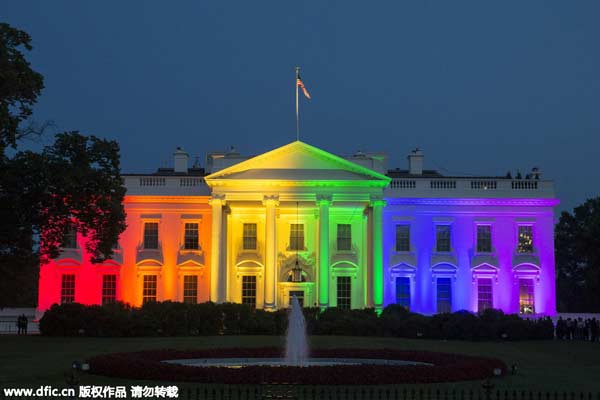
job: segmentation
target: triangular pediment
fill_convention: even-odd
[[[380,182],[383,187],[391,181],[387,176],[300,141],[296,141],[216,172],[204,178],[210,186],[211,182],[227,180],[269,180],[302,181],[363,181]]]
[[[406,263],[401,263],[390,268],[390,273],[393,274],[415,274],[416,272],[416,267],[413,266]]]
[[[499,268],[493,265],[486,263],[484,263],[479,265],[472,268],[471,269],[472,272],[477,273],[484,273],[494,274],[498,272]]]

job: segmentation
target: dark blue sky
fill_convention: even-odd
[[[35,120],[53,119],[60,130],[76,130],[118,140],[121,145],[123,172],[149,172],[168,161],[176,145],[204,158],[205,153],[235,145],[241,153],[256,154],[295,140],[294,87],[294,65],[302,66],[302,77],[314,100],[302,103],[302,140],[338,154],[350,154],[358,150],[389,152],[392,167],[406,167],[406,153],[417,145],[424,150],[426,168],[440,169],[447,174],[503,175],[509,170],[526,172],[539,165],[545,178],[555,179],[561,209],[568,209],[600,193],[600,1],[518,1],[500,2],[462,1],[359,2],[345,1],[235,1],[141,1],[133,2],[22,1],[4,3],[0,19],[31,33],[35,48],[29,58],[46,80],[46,88],[36,108]]]

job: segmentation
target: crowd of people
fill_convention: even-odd
[[[599,341],[600,337],[600,321],[595,318],[582,319],[581,317],[577,318],[570,318],[564,319],[560,316],[556,323],[555,329],[556,331],[556,338],[560,340],[581,340],[595,342]]]

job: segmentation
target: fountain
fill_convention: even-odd
[[[305,319],[303,314],[302,309],[296,296],[293,296],[291,303],[291,310],[288,319],[288,326],[286,340],[286,350],[284,362],[285,365],[300,366],[305,366],[308,359],[308,345],[307,340]]]
[[[195,381],[209,383],[253,384],[343,384],[347,385],[366,384],[424,383],[479,379],[483,373],[490,377],[507,370],[502,360],[439,353],[406,351],[390,349],[315,349],[309,359],[305,319],[298,299],[294,295],[288,317],[285,357],[276,357],[282,353],[278,347],[262,348],[223,349],[221,359],[213,349],[183,351],[177,350],[164,350],[113,354],[97,356],[90,361],[92,372],[107,376],[136,379],[159,379],[166,381]],[[407,374],[406,367],[420,368]],[[139,368],[140,362],[146,366],[145,370]],[[151,374],[150,378],[145,374],[149,368]],[[167,364],[175,364],[172,370]]]
[[[239,368],[250,366],[281,367],[291,366],[298,367],[306,367],[352,365],[380,365],[393,366],[416,365],[432,365],[424,362],[398,360],[394,359],[362,358],[327,358],[321,357],[309,358],[308,343],[306,329],[306,324],[302,309],[297,298],[293,295],[291,303],[291,309],[288,315],[288,327],[286,337],[285,358],[269,358],[265,357],[239,358],[232,357],[224,358],[199,358],[163,360],[164,363],[175,364],[198,367],[216,367]]]

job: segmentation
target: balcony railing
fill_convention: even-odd
[[[416,181],[414,180],[399,179],[395,179],[390,182],[390,186],[389,187],[393,189],[414,189],[416,186]]]
[[[536,190],[538,187],[538,181],[534,180],[516,180],[512,181],[512,189],[519,190]]]
[[[456,180],[431,180],[430,183],[430,188],[433,189],[456,189]]]
[[[185,177],[187,178],[180,178],[180,186],[183,187],[191,187],[204,185],[205,183],[203,178],[191,178]]]
[[[496,190],[497,188],[497,181],[493,180],[471,180],[470,187],[471,185],[471,189],[478,190]]]
[[[391,197],[433,197],[478,198],[500,198],[504,197],[527,198],[555,198],[553,181],[528,179],[452,178],[418,178],[412,177],[392,179],[389,185],[385,190],[387,195]],[[202,177],[176,176],[139,176],[129,175],[124,177],[128,195],[210,195],[210,190]]]
[[[142,186],[165,186],[166,182],[166,179],[161,177],[140,177],[139,180],[139,185]]]
[[[398,178],[391,181],[386,191],[389,196],[423,197],[429,197],[486,198],[501,197],[540,198],[555,198],[553,181],[518,179],[489,179],[455,178],[450,179],[436,178],[432,179],[426,178],[414,178],[406,179]]]
[[[182,195],[208,195],[209,191],[208,187],[202,177],[161,176],[137,176],[129,175],[124,177],[128,195],[171,195],[175,196]]]

